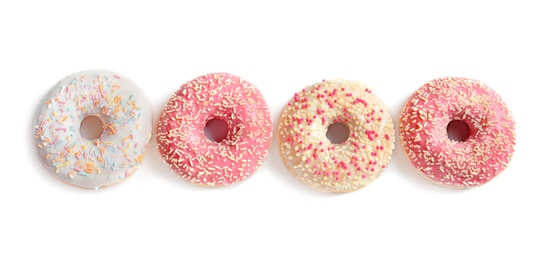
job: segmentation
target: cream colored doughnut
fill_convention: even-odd
[[[389,162],[394,148],[394,128],[392,118],[383,102],[366,86],[360,82],[335,79],[314,84],[295,94],[292,99],[284,109],[281,115],[279,126],[279,140],[281,156],[287,168],[296,178],[311,187],[324,192],[351,192],[367,186],[377,178]],[[350,133],[347,140],[339,144],[334,144],[325,136],[330,125],[337,122],[345,124],[348,128]]]
[[[146,95],[129,79],[116,73],[102,70],[91,70],[75,73],[59,81],[44,97],[37,108],[34,121],[35,143],[40,160],[46,169],[57,178],[65,182],[79,187],[97,189],[101,187],[115,184],[129,177],[140,165],[144,157],[151,134],[152,120],[152,112],[150,103]],[[80,127],[82,120],[89,116],[95,116],[103,122],[103,133],[98,139],[90,140],[81,136]]]

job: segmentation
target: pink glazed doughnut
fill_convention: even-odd
[[[252,84],[236,76],[225,73],[214,73],[201,76],[182,85],[179,90],[174,93],[166,105],[159,120],[157,137],[158,147],[163,159],[176,174],[195,185],[202,186],[224,186],[233,184],[246,178],[256,171],[266,158],[272,137],[272,120],[269,108],[259,90]],[[228,126],[227,136],[220,142],[211,141],[206,136],[204,131],[206,124],[212,119],[219,119],[225,121]]]
[[[482,185],[488,182],[502,172],[508,165],[514,152],[515,140],[515,122],[510,111],[497,93],[478,80],[463,78],[446,77],[433,80],[427,83],[416,91],[408,101],[403,109],[400,120],[400,137],[403,148],[411,162],[423,176],[439,185],[456,188],[462,188]],[[458,122],[468,129],[466,140],[454,141],[448,137],[448,125],[452,122]]]

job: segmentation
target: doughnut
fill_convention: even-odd
[[[174,173],[193,184],[199,186],[225,186],[233,184],[245,179],[255,172],[267,156],[272,137],[272,120],[269,108],[261,93],[254,85],[239,77],[225,73],[211,73],[196,78],[182,85],[172,96],[165,105],[158,124],[157,136],[158,148],[164,161]],[[224,121],[228,126],[226,137],[219,142],[207,139],[204,131],[207,123],[214,119]]]
[[[514,152],[515,140],[515,122],[510,111],[499,95],[485,84],[477,80],[458,77],[446,77],[432,80],[417,90],[410,98],[403,109],[400,118],[400,137],[403,149],[414,167],[427,179],[439,185],[456,188],[461,188],[484,185],[504,170],[508,165]],[[448,125],[452,122],[458,122],[467,132],[467,136],[462,136],[461,140],[452,140],[448,135]]]
[[[45,95],[39,104],[34,119],[34,130],[36,150],[43,165],[52,175],[65,182],[80,187],[94,189],[115,184],[131,176],[141,164],[147,149],[147,144],[151,137],[152,123],[152,116],[151,105],[146,95],[129,79],[111,71],[99,70],[89,70],[72,74],[61,80]],[[83,120],[90,117],[99,119],[102,124],[102,133],[98,138],[90,140],[82,136],[80,129]]]
[[[335,79],[314,84],[296,93],[282,112],[279,125],[279,142],[281,156],[286,167],[297,179],[309,186],[320,191],[341,193],[354,191],[362,188],[373,182],[383,171],[390,160],[395,141],[393,121],[386,106],[370,88],[359,82],[340,79]],[[336,123],[340,123],[346,126],[349,131],[348,137],[343,143],[332,143],[326,136],[329,126]]]

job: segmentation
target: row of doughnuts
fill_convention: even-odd
[[[141,165],[152,134],[152,112],[149,100],[134,82],[117,73],[103,70],[91,70],[72,74],[59,81],[41,100],[34,118],[34,134],[37,153],[43,165],[52,175],[65,182],[79,187],[96,189],[118,183],[132,175]],[[335,79],[322,81],[309,86],[294,94],[281,113],[278,129],[280,154],[285,166],[298,180],[315,189],[326,192],[351,192],[369,185],[383,172],[390,160],[395,144],[395,127],[387,107],[371,88],[358,81]],[[254,85],[239,77],[226,73],[210,73],[196,78],[182,85],[170,98],[162,111],[157,127],[157,146],[163,160],[176,174],[195,185],[204,186],[225,186],[244,180],[257,170],[266,158],[272,140],[273,128],[270,110],[261,93]],[[430,81],[413,93],[400,114],[400,138],[402,146],[411,163],[423,176],[437,184],[449,187],[460,188],[483,185],[503,171],[510,162],[515,147],[515,122],[509,109],[497,93],[480,81],[466,78],[445,77]],[[218,120],[225,128],[225,135],[215,141],[206,134],[207,124]],[[83,122],[92,117],[98,125],[99,133],[95,136],[85,135],[86,127]],[[337,139],[330,137],[336,127],[346,135]]]

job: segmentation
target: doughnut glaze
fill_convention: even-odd
[[[514,152],[515,142],[515,122],[511,113],[507,106],[496,92],[478,80],[456,77],[446,77],[432,80],[417,90],[410,98],[403,109],[400,118],[400,137],[403,148],[412,164],[426,178],[437,184],[449,187],[458,188],[477,186],[485,184],[502,172],[508,165]],[[446,130],[449,123],[456,120],[464,121],[468,126],[469,136],[465,141],[455,141],[450,139]]]
[[[37,109],[34,120],[34,133],[37,152],[42,163],[49,172],[62,181],[79,187],[97,189],[101,187],[115,184],[131,176],[141,164],[144,157],[151,134],[152,124],[152,114],[150,102],[147,97],[131,80],[114,72],[102,70],[89,70],[72,74],[61,80],[43,97]],[[87,139],[80,134],[81,121],[88,116],[93,116],[99,118],[103,124],[102,134],[99,138],[92,140]]]
[[[357,190],[370,184],[381,174],[390,160],[394,145],[394,124],[386,106],[370,88],[359,82],[338,79],[320,82],[307,87],[294,95],[282,112],[279,125],[279,141],[281,156],[285,165],[296,178],[311,187],[323,192],[349,192]],[[328,128],[332,123],[343,123],[349,130],[349,136],[347,140],[338,144],[332,143],[326,136]]]
[[[211,73],[192,80],[184,84],[172,96],[165,106],[159,121],[157,134],[158,148],[164,161],[170,166],[171,170],[187,181],[199,186],[223,186],[230,185],[245,179],[255,172],[267,156],[272,136],[272,121],[269,108],[261,93],[254,85],[239,77],[225,73]],[[204,128],[211,119],[219,119],[225,121],[228,126],[227,136],[220,142],[211,141],[205,135]]]

